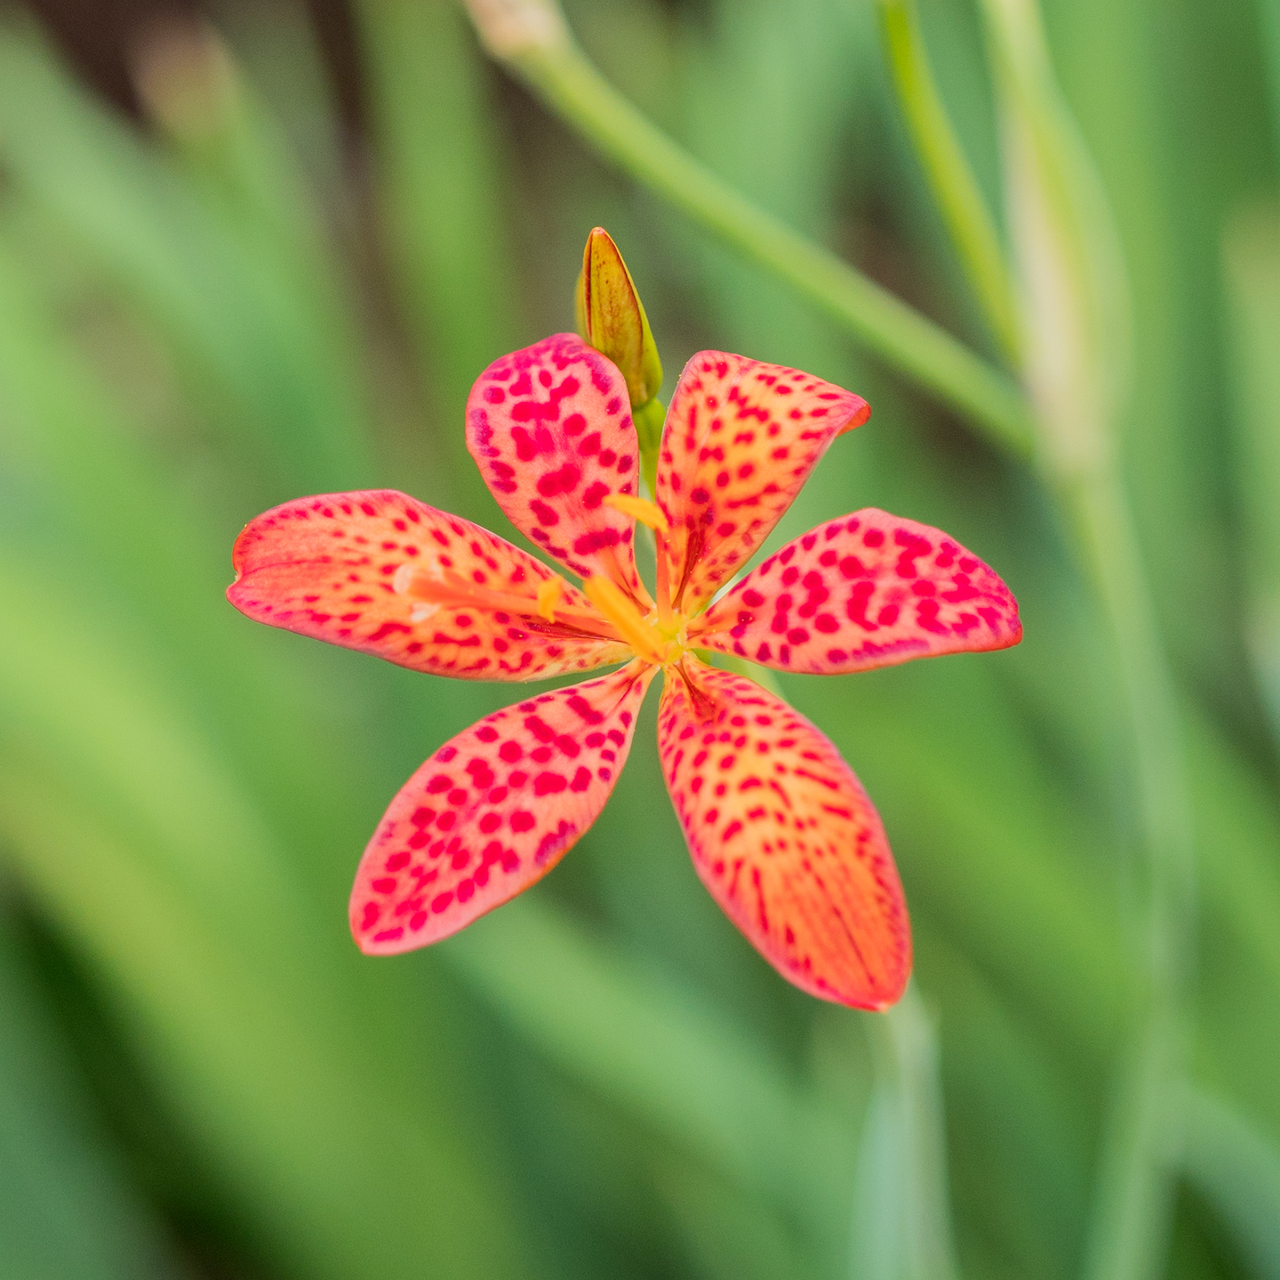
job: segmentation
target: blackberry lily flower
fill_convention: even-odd
[[[477,380],[466,409],[468,447],[505,514],[544,554],[583,580],[582,590],[499,536],[391,490],[305,497],[252,520],[236,542],[230,601],[249,617],[439,675],[521,682],[625,663],[601,678],[539,694],[486,717],[439,748],[396,795],[365,851],[349,905],[352,934],[366,954],[395,954],[446,938],[543,877],[598,816],[628,755],[642,698],[659,669],[664,677],[658,729],[662,768],[698,874],[729,917],[781,975],[816,996],[857,1007],[883,1009],[900,996],[910,970],[910,932],[902,891],[880,818],[850,768],[820,730],[749,678],[704,664],[694,650],[714,650],[785,671],[837,675],[943,653],[1006,648],[1021,638],[1016,603],[999,576],[939,530],[869,508],[829,522],[786,545],[707,606],[771,531],[833,439],[870,416],[862,398],[804,373],[713,351],[693,356],[676,386],[663,434],[654,503],[637,496],[638,452],[625,379],[612,362],[574,335],[561,334],[498,360]],[[657,553],[654,597],[639,579],[632,550],[636,519],[654,529]]]

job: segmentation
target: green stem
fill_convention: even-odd
[[[951,1236],[945,1129],[937,1043],[932,1021],[913,979],[900,1002],[887,1012],[879,1030],[885,1039],[888,1061],[900,1116],[903,1171],[901,1226],[903,1237],[903,1275],[912,1280],[957,1280],[959,1272]]]
[[[1151,868],[1153,904],[1148,960],[1165,985],[1186,986],[1192,914],[1195,906],[1195,869],[1186,772],[1175,686],[1164,655],[1142,565],[1132,518],[1119,477],[1110,466],[1096,475],[1065,482],[1058,488],[1063,505],[1074,521],[1084,561],[1092,576],[1112,630],[1128,704],[1140,821],[1148,845],[1161,855]]]
[[[1015,368],[1021,364],[1021,339],[1012,286],[995,225],[938,92],[922,34],[915,0],[879,0],[882,35],[904,115],[924,170],[975,295],[1007,360]]]
[[[636,427],[640,451],[641,471],[650,496],[656,497],[656,475],[658,458],[665,418],[665,408],[658,398],[654,397],[644,404],[633,408],[633,419]]]
[[[1071,529],[1078,559],[1091,580],[1112,638],[1132,771],[1129,784],[1144,864],[1144,915],[1133,914],[1138,1003],[1135,1033],[1122,1067],[1105,1134],[1084,1266],[1086,1280],[1149,1280],[1160,1271],[1174,1204],[1169,1102],[1185,1076],[1188,985],[1193,964],[1196,884],[1190,803],[1176,688],[1158,627],[1114,441],[1126,391],[1130,323],[1122,252],[1100,179],[1058,88],[1036,0],[983,0],[999,94],[1012,238],[1020,253],[1026,377],[1040,426],[1041,468]]]
[[[1135,791],[1147,873],[1147,915],[1142,929],[1144,960],[1141,1022],[1118,1083],[1106,1136],[1084,1271],[1087,1280],[1145,1280],[1158,1274],[1172,1209],[1173,1136],[1169,1123],[1169,1103],[1185,1071],[1186,1003],[1196,896],[1192,829],[1175,689],[1160,644],[1127,502],[1113,467],[1060,487],[1061,501],[1074,522],[1080,548],[1112,630],[1130,723]]]
[[[785,281],[857,337],[873,352],[962,413],[1000,447],[1027,458],[1032,451],[1033,425],[1027,402],[1013,382],[948,333],[829,251],[786,226],[728,185],[662,132],[606,80],[561,27],[558,11],[549,3],[487,4],[471,0],[471,12],[492,52],[525,81],[541,100],[611,161],[732,246]],[[490,10],[516,9],[537,35],[507,39]]]
[[[877,1190],[876,1203],[889,1205],[896,1221],[889,1224],[872,1222],[868,1213],[855,1213],[855,1229],[889,1236],[894,1273],[916,1280],[956,1280],[959,1274],[951,1236],[945,1128],[936,1039],[931,1020],[913,978],[900,1001],[881,1016],[873,1015],[865,1022],[880,1064],[881,1089],[889,1109],[893,1155],[886,1169],[860,1169],[859,1188],[891,1175],[897,1184],[887,1196]],[[754,681],[773,696],[786,700],[774,672],[736,656],[716,654],[718,664]],[[864,1251],[867,1242],[854,1239],[854,1255]]]

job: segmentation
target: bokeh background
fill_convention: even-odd
[[[483,55],[460,8],[444,0],[250,1],[213,7],[51,0],[0,15],[0,1275],[9,1280],[495,1280],[906,1277],[924,1255],[973,1280],[1085,1275],[1101,1196],[1103,1135],[1139,1002],[1133,828],[1105,633],[1052,508],[1031,476],[774,281],[609,168]],[[881,808],[909,896],[917,941],[918,1017],[898,1024],[813,1001],[784,984],[733,930],[696,881],[659,775],[650,709],[604,816],[549,879],[453,940],[392,961],[360,958],[346,932],[346,896],[358,857],[385,804],[425,756],[513,690],[425,677],[250,623],[224,602],[234,535],[259,510],[306,493],[389,485],[509,534],[464,450],[461,410],[472,379],[495,356],[572,325],[572,288],[587,231],[599,223],[618,240],[643,295],[669,376],[703,346],[798,366],[865,394],[874,418],[834,446],[774,538],[870,504],[943,527],[995,565],[1019,596],[1027,633],[1022,647],[836,679],[783,678],[787,695],[834,738]],[[1269,0],[1044,0],[1053,65],[1108,191],[1127,265],[1135,340],[1122,458],[1185,719],[1200,892],[1188,1087],[1169,1099],[1174,1207],[1156,1249],[1159,1275],[1280,1277],[1280,416],[1280,221],[1276,212],[1280,10]],[[566,8],[583,45],[614,82],[715,172],[995,358],[903,128],[868,0],[574,0]],[[921,0],[925,32],[947,106],[992,205],[1000,201],[998,142],[984,34],[970,0]],[[920,1254],[901,1231],[934,1231],[944,1244]]]

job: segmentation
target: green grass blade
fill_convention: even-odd
[[[790,1211],[808,1217],[824,1206],[810,1177],[832,1167],[831,1143],[840,1143],[841,1134],[804,1094],[797,1081],[745,1030],[658,972],[610,951],[565,917],[527,899],[507,906],[501,918],[469,930],[448,944],[451,961],[544,1052],[641,1117],[682,1148]]]
[[[245,237],[243,225],[205,204],[196,190],[119,121],[75,86],[31,33],[8,22],[0,27],[0,151],[11,181],[120,287],[179,363],[197,379],[196,398],[212,397],[213,421],[223,430],[235,429],[246,454],[304,474],[312,491],[358,486],[372,479],[365,449],[363,411],[349,352],[337,348],[313,322],[317,309],[293,289],[268,248]]]
[[[915,0],[878,0],[882,34],[898,94],[919,157],[974,293],[981,304],[989,327],[1013,368],[1020,364],[1021,339],[1012,281],[993,221],[938,90],[924,40]]]
[[[1240,216],[1229,226],[1223,249],[1225,275],[1232,327],[1238,439],[1238,483],[1248,535],[1243,540],[1249,599],[1247,640],[1274,732],[1280,739],[1280,362],[1275,357],[1280,348],[1280,214],[1275,207],[1260,207]]]
[[[1188,1086],[1174,1101],[1172,1123],[1181,1130],[1180,1164],[1185,1175],[1222,1217],[1258,1280],[1280,1279],[1280,1149],[1241,1113],[1224,1100],[1204,1090]]]
[[[429,474],[439,496],[425,495],[430,501],[495,511],[463,446],[462,413],[472,382],[493,358],[532,339],[523,320],[507,215],[515,195],[486,98],[483,70],[459,7],[450,0],[362,0],[356,7],[360,46],[369,86],[377,201],[394,296],[412,344],[418,378],[432,419],[431,449],[442,460]]]
[[[66,1049],[52,1025],[6,909],[0,911],[0,1077],[0,1265],[8,1275],[26,1280],[59,1280],[70,1275],[87,1280],[160,1280],[181,1275],[162,1226],[152,1219],[102,1133],[96,1132],[89,1099],[80,1092]]]
[[[957,1280],[959,1274],[951,1239],[945,1132],[936,1037],[917,987],[913,983],[900,1003],[868,1026],[876,1044],[881,1076],[869,1106],[860,1156],[854,1215],[854,1275],[919,1280]]]

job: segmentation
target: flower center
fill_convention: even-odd
[[[686,618],[682,615],[668,612],[665,619],[657,607],[644,615],[634,601],[611,580],[602,576],[593,576],[584,580],[583,590],[601,614],[607,618],[640,658],[652,663],[665,666],[678,661],[688,646]]]
[[[671,610],[666,540],[670,527],[666,516],[654,502],[636,496],[615,494],[606,497],[603,502],[648,526],[654,532],[656,559],[656,608],[643,615],[635,602],[609,579],[593,577],[584,581],[584,592],[632,646],[639,657],[656,664],[666,666],[679,661],[688,646],[686,617]]]
[[[595,613],[562,604],[566,584],[557,574],[538,582],[534,596],[477,585],[452,569],[433,563],[402,564],[392,580],[393,591],[412,600],[410,620],[415,623],[426,621],[442,607],[478,607],[515,614],[536,630],[623,639],[642,660],[666,667],[679,661],[688,648],[687,618],[671,608],[667,566],[666,536],[670,529],[665,516],[653,502],[628,495],[610,495],[604,501],[654,530],[657,556],[657,605],[645,614],[633,598],[608,577],[596,575],[585,578],[582,589],[594,607]],[[617,637],[601,636],[600,616],[612,625]]]

